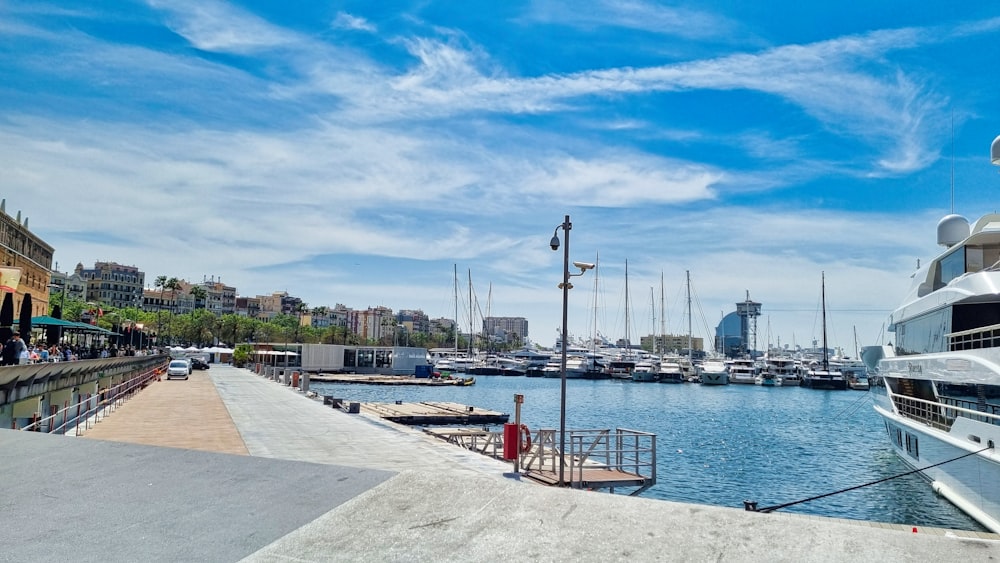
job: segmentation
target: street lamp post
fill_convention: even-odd
[[[559,228],[563,230],[563,279],[559,286],[562,290],[562,318],[560,376],[561,381],[560,392],[560,448],[559,485],[564,487],[565,483],[564,475],[566,431],[565,425],[566,411],[566,378],[568,318],[568,291],[573,287],[570,281],[570,277],[583,275],[585,271],[593,268],[594,264],[579,262],[573,262],[575,266],[581,270],[579,274],[571,274],[569,268],[569,232],[572,228],[570,216],[566,215],[562,224],[556,227],[549,246],[556,252],[561,244],[558,235]]]

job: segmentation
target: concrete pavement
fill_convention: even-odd
[[[0,469],[7,483],[0,495],[0,508],[7,517],[0,529],[0,561],[680,561],[880,561],[987,560],[1000,558],[1000,543],[995,535],[883,525],[779,513],[761,514],[734,509],[548,488],[513,478],[509,465],[444,443],[417,430],[334,410],[289,388],[237,368],[217,366],[189,381],[156,382],[129,403],[98,424],[92,434],[106,433],[98,440],[9,431],[0,431]],[[202,404],[223,404],[229,417],[206,417],[217,432],[236,432],[249,456],[197,451],[191,445],[167,448],[147,444],[151,422],[136,423],[185,384],[210,383],[189,386]],[[174,409],[159,409],[157,420],[170,445],[179,446],[178,434],[203,432],[196,412],[176,404]],[[146,445],[127,436],[141,427]],[[184,414],[184,420],[172,419],[171,411]]]

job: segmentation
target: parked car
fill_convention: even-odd
[[[210,367],[208,363],[203,360],[199,358],[191,358],[192,369],[202,370],[206,370]]]
[[[177,378],[187,380],[190,374],[190,363],[186,360],[173,360],[168,364],[167,375],[167,380]]]

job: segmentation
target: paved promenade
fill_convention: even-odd
[[[1000,559],[1000,543],[994,535],[872,524],[787,514],[757,514],[735,509],[549,488],[516,479],[506,464],[444,443],[417,430],[334,410],[291,389],[232,366],[216,366],[185,381],[157,381],[79,438],[0,430],[0,469],[6,482],[0,501],[6,519],[0,529],[0,561],[590,561],[983,561]]]

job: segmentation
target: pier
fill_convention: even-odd
[[[115,560],[158,561],[508,561],[513,560],[634,561],[980,561],[1000,558],[1000,537],[992,534],[835,519],[786,513],[762,514],[726,507],[688,504],[543,486],[511,472],[511,465],[463,448],[451,446],[418,429],[391,423],[366,413],[348,414],[285,385],[237,368],[214,365],[208,371],[193,373],[190,380],[156,380],[78,437],[0,429],[0,470],[5,476],[8,519],[0,531],[5,558],[17,561],[70,560],[82,562]],[[231,453],[194,450],[213,431],[243,443]]]
[[[475,383],[475,377],[457,378],[419,378],[409,375],[400,376],[386,375],[352,374],[329,374],[321,373],[317,375],[310,375],[310,381],[315,382],[322,382],[342,384],[396,385],[435,386],[469,386]]]
[[[360,403],[360,410],[378,417],[392,422],[410,425],[438,425],[447,424],[486,425],[503,424],[509,420],[509,414],[489,410],[455,403],[443,402],[429,402],[411,403],[397,402],[395,403]]]

